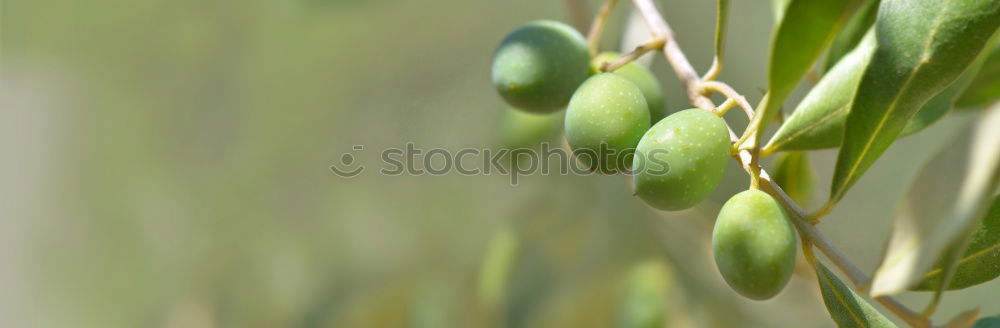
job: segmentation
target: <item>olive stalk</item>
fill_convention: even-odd
[[[664,45],[665,39],[661,37],[657,37],[641,45],[637,46],[634,50],[623,56],[611,62],[606,62],[601,65],[600,70],[603,72],[612,72],[624,66],[638,58],[647,52],[661,49]]]
[[[866,294],[862,288],[871,279],[866,275],[824,237],[814,225],[819,217],[812,217],[792,200],[778,185],[771,180],[766,171],[761,168],[757,162],[758,156],[749,149],[740,149],[734,156],[748,173],[761,190],[776,197],[788,213],[792,222],[806,243],[813,245],[823,253],[851,280],[853,288],[861,294]],[[634,5],[655,35],[664,39],[663,53],[679,79],[685,85],[690,101],[694,106],[708,110],[715,110],[715,105],[705,94],[706,90],[717,91],[736,101],[741,100],[745,103],[745,98],[722,81],[703,81],[688,60],[673,37],[673,32],[651,0],[633,0]],[[891,297],[878,297],[873,300],[880,303],[905,322],[914,327],[930,327],[930,322]],[[731,140],[739,146],[740,138],[735,137],[730,127]],[[749,104],[740,104],[752,116],[753,111]]]
[[[592,57],[596,56],[599,50],[599,44],[606,23],[612,9],[617,2],[617,0],[606,0],[605,2],[599,10],[592,23],[586,37],[590,56]]]
[[[728,98],[727,103],[730,99],[735,102],[744,110],[748,118],[752,118],[754,114],[753,108],[749,103],[744,96],[740,94],[730,86],[725,83],[717,81],[706,81],[704,80],[699,83],[701,94],[708,94],[711,92],[717,92],[722,94]]]

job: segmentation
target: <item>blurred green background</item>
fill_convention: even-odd
[[[149,0],[37,1],[9,0],[2,3],[2,63],[0,93],[0,327],[604,327],[622,325],[638,312],[665,309],[665,324],[672,327],[831,327],[811,271],[803,269],[777,298],[763,302],[747,301],[725,286],[710,257],[709,234],[720,203],[749,184],[746,175],[732,162],[723,184],[709,200],[692,210],[672,213],[655,212],[630,194],[626,179],[619,176],[529,176],[514,188],[505,176],[382,176],[377,173],[380,149],[413,143],[424,148],[495,147],[503,105],[488,79],[492,52],[504,35],[525,22],[538,19],[572,20],[565,1],[325,0],[235,1]],[[920,163],[972,118],[956,113],[917,136],[901,140],[886,153],[819,228],[863,269],[871,271],[882,253],[895,205]],[[762,93],[771,20],[770,4],[762,1],[734,2],[727,66],[721,77],[757,103]],[[715,2],[672,0],[658,3],[691,61],[701,72],[710,65]],[[995,282],[946,295],[937,321],[977,306],[986,314],[1000,314],[1000,285]],[[660,56],[652,67],[664,84],[669,112],[689,107],[680,85]],[[342,179],[329,171],[354,144],[366,149],[352,154],[370,170],[353,179]],[[814,207],[827,189],[836,152],[823,150],[812,156],[819,184]],[[617,50],[630,5],[623,1],[611,21],[604,48]],[[637,284],[666,293],[652,302],[635,302]],[[914,293],[900,297],[919,309],[930,297]],[[737,128],[746,122],[735,111],[728,120]],[[592,13],[600,2],[583,1]],[[641,309],[663,299],[663,307]]]

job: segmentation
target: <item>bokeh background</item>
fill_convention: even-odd
[[[0,83],[0,299],[0,327],[623,327],[631,317],[662,311],[668,327],[832,327],[809,269],[800,270],[780,296],[765,302],[748,301],[728,289],[715,269],[708,242],[713,220],[722,201],[747,187],[748,177],[733,163],[712,199],[691,210],[672,213],[653,211],[631,195],[625,178],[618,176],[528,176],[512,187],[505,176],[383,176],[378,174],[380,150],[412,143],[423,148],[496,148],[505,107],[489,83],[489,67],[493,49],[510,30],[533,19],[577,20],[565,1],[325,0],[250,0],[246,1],[150,0],[38,1],[10,0],[2,2],[2,63]],[[895,206],[921,162],[973,117],[955,113],[919,135],[900,140],[883,156],[819,228],[862,268],[871,272],[881,254]],[[727,66],[721,77],[756,102],[761,97],[772,13],[768,1],[737,1],[733,4]],[[659,5],[693,64],[702,72],[710,65],[714,21],[714,1],[662,0]],[[946,295],[937,321],[976,306],[986,314],[1000,313],[1000,284],[994,282]],[[669,112],[689,107],[678,82],[661,56],[651,66],[663,83]],[[836,153],[822,150],[811,155],[818,183],[814,207],[826,195]],[[617,51],[631,5],[624,0],[613,16],[603,46]],[[370,169],[354,179],[337,178],[327,167],[339,163],[346,152]],[[930,298],[913,292],[900,298],[918,309]],[[734,110],[729,122],[738,128],[746,122]],[[663,291],[663,297],[650,298],[638,289]],[[593,12],[600,2],[587,0],[584,9]]]

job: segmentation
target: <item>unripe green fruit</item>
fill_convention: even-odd
[[[639,143],[633,164],[635,191],[638,196],[651,206],[663,210],[680,210],[692,207],[707,197],[720,183],[725,170],[730,150],[730,143],[725,122],[719,117],[709,111],[701,109],[688,109],[672,114],[651,127]]]
[[[718,268],[726,282],[738,293],[750,299],[759,300],[769,299],[781,291],[788,281],[795,265],[796,239],[793,229],[784,211],[776,200],[766,193],[759,190],[747,190],[734,196],[723,205],[714,227],[712,241],[714,257]]]
[[[651,122],[657,122],[666,116],[666,111],[664,105],[663,89],[660,83],[647,67],[632,62],[617,69],[612,73],[621,75],[625,77],[635,84],[642,92],[649,108],[651,117]],[[611,62],[620,57],[617,53],[606,52],[598,55],[591,61],[591,71],[596,74],[603,63]]]
[[[620,75],[605,73],[593,76],[584,82],[574,94],[568,106],[565,121],[565,131],[568,142],[579,160],[591,169],[609,174],[628,169],[631,163],[635,148],[643,134],[650,126],[648,107],[641,92],[636,85]]]
[[[506,108],[499,120],[499,144],[501,147],[514,149],[519,148],[534,148],[547,141],[553,141],[560,133],[562,129],[563,116],[561,113],[539,114],[526,112],[512,108]]]
[[[585,40],[575,29],[563,23],[552,21],[536,21],[525,25],[515,30],[502,41],[494,55],[492,69],[492,80],[499,93],[508,104],[523,110],[539,113],[553,112],[565,107],[574,91],[589,75],[589,56]]]

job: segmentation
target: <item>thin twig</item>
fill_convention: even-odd
[[[743,95],[740,94],[727,84],[722,82],[714,81],[701,81],[699,84],[701,90],[700,93],[705,94],[709,91],[718,92],[735,101],[744,111],[749,118],[753,118],[754,112],[752,107]]]
[[[868,277],[822,235],[808,219],[809,215],[790,198],[777,184],[772,181],[766,171],[760,168],[753,153],[749,150],[742,149],[735,156],[742,166],[753,176],[759,177],[759,183],[762,190],[776,197],[790,215],[801,235],[822,252],[843,272],[847,275],[855,289],[869,281]],[[633,0],[633,3],[655,35],[665,39],[664,54],[680,80],[685,84],[691,103],[697,107],[711,110],[715,109],[713,102],[702,93],[703,88],[717,90],[738,101],[745,98],[730,96],[726,93],[739,94],[722,82],[715,82],[708,87],[703,86],[710,81],[702,81],[674,39],[672,31],[651,0]],[[891,297],[877,297],[876,300],[913,327],[928,327],[929,322]],[[731,141],[736,142],[740,141],[730,129]]]
[[[770,178],[765,171],[761,170],[760,182],[762,190],[776,197],[790,215],[790,219],[804,239],[821,251],[829,260],[843,272],[852,283],[855,290],[862,294],[867,294],[859,291],[859,286],[866,286],[871,279],[857,267],[822,235],[814,225],[810,223],[804,211],[775,183]],[[913,327],[929,327],[930,323],[928,319],[921,316],[896,300],[888,296],[873,298]],[[746,150],[740,153],[748,153]]]
[[[598,55],[600,40],[604,30],[604,26],[614,6],[617,2],[617,0],[607,0],[599,10],[592,23],[587,35],[587,41],[589,50],[591,57]]]
[[[730,109],[737,106],[737,101],[732,98],[727,98],[724,102],[713,110],[718,116],[722,116],[726,114]],[[747,114],[750,115],[750,113]]]
[[[663,52],[668,62],[679,79],[685,84],[687,92],[692,104],[697,107],[705,109],[713,109],[714,107],[710,99],[697,93],[697,85],[700,80],[699,76],[682,51],[677,43],[674,39],[672,31],[652,1],[648,0],[633,0],[633,4],[646,22],[655,36],[663,37],[665,41]]]
[[[606,62],[601,65],[600,70],[603,72],[612,72],[633,61],[649,51],[658,50],[662,48],[665,40],[661,37],[658,37],[638,46],[631,52],[611,62]]]

